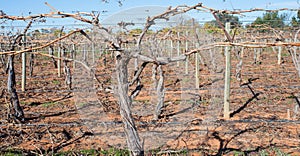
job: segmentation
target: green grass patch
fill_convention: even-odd
[[[60,83],[60,81],[58,80],[53,80],[52,83],[56,85],[59,85]]]
[[[111,148],[107,150],[100,151],[100,154],[107,155],[121,156],[125,156],[130,155],[130,152],[127,150],[121,149]]]
[[[45,107],[49,107],[54,105],[58,103],[56,102],[45,102],[47,103],[43,103],[42,106]]]
[[[284,57],[289,57],[291,55],[288,53],[282,53],[281,56]]]
[[[13,148],[8,148],[8,149],[4,151],[0,151],[0,155],[3,156],[22,156],[23,154],[23,152],[19,150],[11,149]]]
[[[24,101],[20,101],[20,104],[23,105],[27,105],[28,103]]]
[[[237,156],[243,156],[247,155],[243,152],[239,151],[236,151],[232,152],[235,153],[232,155]]]

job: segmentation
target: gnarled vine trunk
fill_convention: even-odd
[[[143,147],[142,147],[138,133],[132,116],[131,109],[132,100],[128,94],[129,89],[128,74],[128,63],[130,59],[128,55],[128,54],[123,53],[118,55],[117,56],[116,64],[117,84],[116,92],[118,99],[120,108],[120,112],[122,120],[124,125],[124,129],[126,136],[128,148],[130,151],[131,155],[136,156],[144,155]]]
[[[8,75],[7,86],[8,91],[9,95],[10,102],[12,107],[13,107],[14,113],[14,115],[18,120],[23,121],[24,121],[24,113],[22,107],[20,105],[18,96],[16,90],[15,86],[16,86],[15,74],[14,67],[14,55],[10,55],[8,59],[9,59]]]
[[[157,99],[157,104],[155,110],[154,116],[154,120],[158,120],[162,112],[162,110],[164,106],[165,91],[164,84],[164,76],[163,72],[162,65],[158,65],[156,69],[154,70],[157,70],[159,75],[159,79],[157,80],[155,77]]]

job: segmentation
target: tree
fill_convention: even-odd
[[[287,15],[285,14],[283,14],[279,15],[278,11],[274,12],[268,12],[264,13],[262,17],[257,17],[255,21],[250,25],[253,27],[259,27],[270,26],[272,28],[281,28],[285,26],[284,20],[285,21],[287,19]]]
[[[210,22],[206,22],[203,26],[203,28],[207,31],[205,32],[212,33],[221,33],[222,31],[222,30]]]
[[[298,27],[299,25],[299,21],[300,23],[299,19],[295,18],[297,17],[292,17],[291,23],[290,23],[292,27]]]
[[[300,10],[298,10],[297,15],[297,17],[294,16],[292,17],[290,25],[293,27],[299,27],[300,21]]]
[[[47,34],[51,32],[48,30],[48,29],[42,28],[41,31],[42,34]]]
[[[239,27],[241,26],[241,22],[240,22],[238,17],[233,15],[227,14],[219,13],[216,15],[217,17],[225,27],[225,23],[230,22],[231,26],[234,28]],[[219,23],[215,20],[214,20],[207,22],[206,26],[207,25],[214,26],[218,28],[222,28],[217,24]]]
[[[61,32],[61,30],[57,29],[56,28],[53,32],[54,36],[58,37],[59,36],[61,35],[59,34],[63,35],[67,34],[65,32]]]
[[[138,28],[130,30],[129,35],[132,36],[138,36],[142,31],[142,29]]]

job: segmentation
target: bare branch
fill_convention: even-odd
[[[146,62],[142,63],[142,64],[138,70],[135,74],[133,79],[132,80],[129,84],[130,86],[134,84],[139,78],[142,72],[146,66],[149,62]]]
[[[99,22],[99,18],[98,20],[99,15],[96,15],[92,13],[80,12],[75,13],[77,14],[66,13],[59,11],[54,8],[51,9],[56,11],[48,13],[42,14],[33,15],[27,16],[11,16],[4,14],[0,14],[0,19],[17,20],[22,21],[35,19],[42,18],[46,18],[44,17],[51,18],[65,18],[69,17],[85,23],[88,23],[98,27],[99,28],[104,30],[108,33],[108,29],[104,28]],[[83,15],[93,18],[91,19],[90,19],[82,17],[82,15]],[[49,5],[48,2],[47,4]]]
[[[24,36],[25,35],[31,26],[33,22],[32,19],[27,25],[23,32]]]
[[[216,12],[212,12],[212,13],[218,24],[221,28],[225,34],[226,37],[229,42],[233,42],[233,40],[229,33],[230,32],[227,32],[224,26],[216,14]]]
[[[154,63],[160,65],[165,65],[173,62],[182,61],[186,59],[186,55],[182,55],[175,57],[171,58],[167,57],[157,57],[153,58],[145,55],[139,54],[135,54],[131,56],[134,58],[138,58],[138,59],[143,61],[145,62]]]
[[[39,52],[32,52],[32,54],[35,54],[44,56],[56,59],[58,59],[66,61],[71,61],[81,64],[85,69],[93,74],[95,80],[100,84],[102,84],[100,80],[97,78],[95,73],[93,69],[92,69],[85,63],[84,62],[69,58],[63,57],[59,57],[43,53]]]
[[[41,49],[46,47],[50,46],[50,45],[60,41],[66,38],[67,38],[73,34],[77,33],[78,32],[83,31],[80,29],[78,29],[74,31],[61,37],[51,41],[46,44],[43,45],[38,47],[23,49],[25,50],[14,51],[0,52],[0,55],[13,55],[11,54],[15,55],[20,54],[26,52],[28,52]]]
[[[147,18],[147,21],[144,28],[137,41],[137,47],[140,47],[141,42],[144,36],[150,27],[155,24],[155,20],[159,19],[163,19],[168,20],[170,16],[175,16],[175,15],[184,13],[202,6],[202,3],[198,3],[198,4],[188,7],[190,6],[178,6],[172,9],[170,6],[163,14],[162,12],[162,14]]]
[[[46,5],[51,8],[53,12],[58,12],[58,10],[56,9],[48,3],[46,1],[45,4]]]

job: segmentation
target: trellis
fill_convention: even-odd
[[[278,47],[278,59],[277,63],[281,64],[282,47],[288,48],[293,58],[296,68],[298,69],[298,62],[296,50],[292,51],[291,47],[298,47],[300,44],[295,38],[295,42],[247,42],[248,37],[239,40],[246,40],[243,42],[235,42],[234,38],[230,35],[230,25],[223,26],[223,30],[228,42],[217,42],[204,45],[199,45],[197,40],[192,41],[187,37],[191,34],[187,31],[183,33],[177,32],[178,34],[170,35],[168,39],[161,39],[164,47],[171,47],[167,57],[162,55],[163,51],[159,54],[151,55],[145,55],[141,53],[141,44],[147,31],[156,19],[167,18],[171,15],[176,14],[183,13],[193,9],[210,11],[214,15],[219,12],[224,13],[237,14],[256,11],[266,11],[256,9],[252,10],[235,12],[236,11],[216,10],[206,7],[201,4],[189,7],[177,7],[167,11],[159,15],[148,19],[145,27],[143,31],[140,35],[134,49],[134,45],[127,49],[120,46],[119,41],[113,38],[98,22],[83,18],[82,13],[76,14],[71,14],[60,12],[54,12],[47,14],[43,14],[44,17],[48,17],[59,16],[59,18],[69,17],[98,26],[106,36],[107,42],[102,43],[105,50],[109,51],[115,55],[117,72],[117,84],[116,89],[121,109],[120,112],[124,120],[125,130],[127,137],[127,143],[133,155],[140,155],[143,151],[135,124],[132,118],[130,108],[132,99],[137,96],[141,89],[141,83],[139,78],[143,70],[147,64],[154,64],[153,73],[154,80],[158,81],[155,86],[157,87],[157,94],[159,98],[156,111],[155,118],[157,119],[163,106],[165,92],[164,83],[164,75],[162,66],[175,62],[180,66],[180,62],[184,62],[184,74],[189,75],[189,67],[192,54],[194,54],[195,65],[194,86],[197,91],[199,88],[199,65],[203,58],[199,53],[203,51],[208,51],[218,47],[225,47],[226,67],[225,69],[224,110],[223,114],[225,119],[230,118],[230,96],[231,62],[230,57],[232,56],[231,51],[232,47],[255,48]],[[26,91],[26,53],[36,54],[56,59],[57,61],[57,73],[59,78],[62,75],[61,70],[61,61],[73,61],[82,65],[87,70],[92,73],[93,78],[97,78],[92,67],[88,66],[85,60],[77,60],[76,53],[76,45],[72,43],[73,58],[69,58],[63,55],[64,52],[62,48],[63,40],[68,38],[77,33],[81,33],[92,44],[91,49],[93,63],[95,60],[95,38],[91,37],[82,30],[76,30],[66,35],[60,36],[56,39],[36,47],[27,47],[24,43],[22,49],[16,50],[7,50],[0,53],[2,55],[15,56],[21,53],[23,59],[22,68],[22,91]],[[136,70],[133,78],[128,85],[128,63],[131,58],[143,61],[140,67],[137,62],[135,68]],[[36,51],[55,44],[57,44],[57,56]],[[26,20],[38,18],[40,16],[17,17],[15,16],[1,15],[0,19],[21,20]],[[259,61],[260,50],[255,50],[254,62]],[[65,63],[68,85],[70,81],[69,67]],[[136,89],[128,96],[129,91],[128,87],[137,84]],[[86,58],[87,50],[84,43],[82,49],[83,57]],[[26,37],[24,34],[22,42],[26,43]],[[94,18],[98,15],[91,14],[86,14]],[[11,89],[13,95],[14,89],[13,84]],[[241,59],[242,61],[243,50],[241,51]],[[14,68],[11,63],[9,68]],[[177,54],[173,55],[174,49]],[[155,79],[156,75],[160,79]],[[196,45],[194,48],[190,45]],[[17,116],[22,118],[22,115]]]

